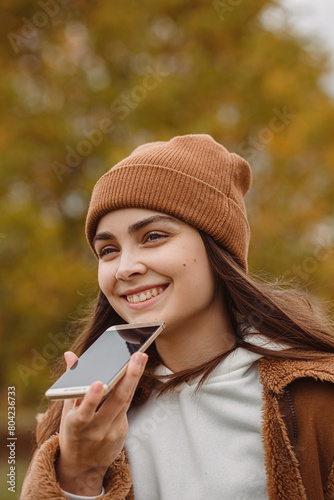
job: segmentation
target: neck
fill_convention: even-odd
[[[166,327],[164,334],[160,335],[156,341],[156,347],[159,355],[164,365],[175,373],[182,370],[194,368],[203,363],[207,362],[232,348],[235,344],[235,335],[227,308],[222,308],[220,303],[219,309],[215,311],[209,309],[207,313],[198,317],[194,317],[186,323],[173,328]]]

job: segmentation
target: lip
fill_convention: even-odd
[[[151,288],[158,288],[164,286],[166,287],[163,292],[154,297],[151,297],[151,298],[144,301],[143,302],[133,303],[128,302],[126,296],[124,295],[121,297],[129,308],[132,309],[136,310],[145,308],[156,303],[165,293],[168,288],[169,284],[164,284],[158,285],[154,285],[150,287],[143,287],[137,288],[135,293],[132,291],[128,291],[126,295],[132,295]],[[131,293],[128,292],[133,292]]]

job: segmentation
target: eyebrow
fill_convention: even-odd
[[[134,223],[128,227],[128,233],[131,235],[148,225],[154,222],[169,221],[177,223],[177,219],[173,217],[166,215],[155,215],[150,217]],[[116,236],[109,232],[105,231],[106,232],[97,233],[93,239],[93,247],[96,241],[101,240],[108,240],[117,239]]]

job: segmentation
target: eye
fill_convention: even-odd
[[[100,252],[97,252],[98,258],[101,259],[106,256],[114,254],[117,250],[118,249],[108,246],[110,247],[106,247],[102,248]]]
[[[151,232],[147,234],[146,234],[144,238],[144,243],[146,242],[150,243],[158,241],[168,237],[166,234],[164,234],[157,232]]]

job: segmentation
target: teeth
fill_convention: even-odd
[[[133,303],[137,303],[145,301],[160,294],[164,291],[164,288],[160,287],[159,289],[155,288],[146,291],[136,295],[132,295],[126,296],[128,302]]]

